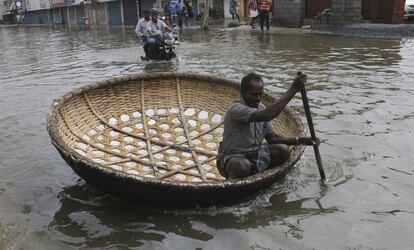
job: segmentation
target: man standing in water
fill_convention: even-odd
[[[175,6],[175,10],[178,18],[178,22],[179,28],[183,28],[182,24],[183,16],[185,10],[185,6],[183,2],[182,4],[182,0],[178,0],[178,2]]]
[[[281,164],[289,159],[289,149],[287,145],[312,145],[317,142],[312,141],[310,137],[285,138],[276,134],[271,121],[281,113],[289,102],[295,95],[299,91],[303,88],[306,81],[306,76],[302,75],[295,78],[292,85],[279,99],[269,106],[265,108],[261,101],[263,93],[264,85],[262,78],[258,74],[250,73],[242,78],[240,90],[240,99],[233,101],[225,114],[223,139],[220,144],[217,165],[220,173],[227,178],[242,178]],[[268,144],[262,144],[265,138]]]
[[[173,24],[171,16],[172,16],[171,1],[169,0],[164,4],[163,8],[165,19],[167,25],[171,25],[172,26]]]
[[[260,0],[258,7],[259,10],[260,22],[262,32],[264,29],[264,24],[266,21],[266,28],[268,32],[269,30],[269,13],[271,9],[272,3],[272,1],[270,0]]]
[[[250,24],[252,28],[255,28],[254,22],[255,22],[258,15],[258,9],[257,0],[249,0],[248,8],[249,10],[249,15],[251,19]]]
[[[234,17],[236,16],[239,23],[240,23],[240,20],[237,10],[238,5],[237,0],[230,0],[229,11],[229,12],[232,16],[232,20],[234,21]]]

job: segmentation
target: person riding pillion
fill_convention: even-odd
[[[144,10],[143,13],[143,18],[140,19],[136,26],[135,31],[135,32],[139,38],[141,38],[143,42],[143,46],[146,58],[150,57],[149,56],[148,40],[149,36],[148,29],[149,31],[150,12],[149,10]]]
[[[291,87],[277,100],[266,108],[261,102],[264,85],[262,77],[254,73],[250,73],[242,78],[240,90],[240,98],[232,102],[225,115],[224,120],[224,126],[223,139],[219,147],[217,161],[217,166],[220,174],[227,178],[242,178],[281,164],[288,160],[290,156],[288,145],[313,145],[319,143],[319,138],[315,142],[309,137],[305,137],[287,138],[276,134],[271,121],[281,113],[289,102],[295,95],[299,91],[303,88],[306,81],[306,76],[302,75],[295,78]],[[268,143],[263,143],[264,139]]]
[[[149,22],[148,31],[147,31],[149,36],[148,40],[149,50],[152,51],[158,42],[163,42],[165,32],[173,32],[163,21],[159,19],[158,13],[157,9],[154,8],[150,10],[151,19]]]

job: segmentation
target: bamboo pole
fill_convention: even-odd
[[[310,110],[309,104],[305,87],[303,87],[301,91],[302,100],[307,120],[312,140],[314,140],[315,141],[317,137],[315,133],[314,126]],[[325,178],[325,175],[319,150],[319,145],[315,144],[314,143],[313,147],[317,164],[320,175],[322,180],[326,179]],[[303,74],[299,71],[296,75],[300,76]]]

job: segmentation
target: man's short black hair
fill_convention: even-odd
[[[243,93],[247,91],[250,81],[253,80],[259,82],[263,82],[262,77],[259,75],[255,73],[249,73],[243,77],[241,81],[240,92]]]
[[[150,12],[147,8],[146,10],[143,10],[143,14],[150,14]]]

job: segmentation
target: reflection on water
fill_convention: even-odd
[[[414,227],[414,204],[411,198],[414,170],[412,166],[414,146],[414,115],[412,107],[414,70],[414,40],[383,40],[318,36],[314,34],[252,31],[248,27],[211,29],[208,33],[195,30],[181,31],[181,44],[178,48],[178,59],[170,62],[144,62],[140,60],[141,50],[132,28],[107,28],[96,30],[87,30],[77,27],[66,28],[0,27],[0,248],[12,247],[29,249],[50,247],[58,249],[77,248],[238,249],[314,249],[361,248],[410,249]],[[245,73],[256,71],[264,76],[267,90],[277,95],[289,87],[294,75],[299,69],[309,76],[308,93],[317,133],[323,141],[320,149],[329,182],[324,184],[320,182],[312,151],[308,149],[296,167],[285,179],[250,199],[229,207],[198,208],[189,210],[156,208],[122,200],[103,193],[85,183],[70,169],[50,144],[46,129],[46,115],[54,99],[69,91],[92,82],[129,74],[179,71],[206,74],[239,81]],[[296,98],[289,105],[303,116],[300,98]]]
[[[154,61],[149,62],[145,62],[145,67],[144,65],[143,72],[146,73],[150,73],[169,72],[173,72],[178,70],[179,63],[179,59],[173,60],[174,61],[169,61],[163,62],[165,61],[157,62],[152,62]]]
[[[58,195],[61,205],[60,209],[56,212],[49,226],[52,231],[56,231],[56,237],[75,247],[105,247],[108,243],[103,239],[110,238],[112,246],[120,247],[125,246],[134,247],[141,246],[147,241],[163,241],[170,233],[202,241],[207,241],[214,238],[214,231],[225,229],[245,229],[269,226],[274,221],[281,221],[290,228],[284,233],[292,233],[292,237],[301,238],[301,230],[294,230],[296,226],[283,221],[288,217],[301,215],[304,219],[308,217],[337,211],[336,207],[324,208],[320,203],[320,198],[315,199],[316,208],[305,208],[302,204],[312,198],[305,198],[289,201],[287,193],[283,190],[273,190],[265,195],[261,194],[258,199],[267,200],[267,205],[254,201],[239,204],[232,207],[223,207],[188,209],[176,209],[146,206],[137,202],[130,202],[105,194],[81,181],[72,186],[65,187]],[[199,228],[200,223],[206,228]]]

